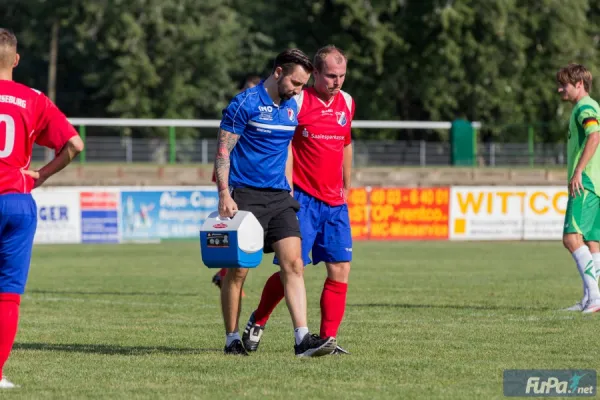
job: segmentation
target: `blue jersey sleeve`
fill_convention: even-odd
[[[220,126],[221,129],[238,135],[242,135],[250,118],[249,105],[247,99],[249,97],[246,92],[242,92],[231,101],[227,108],[224,109],[222,115],[223,115]]]

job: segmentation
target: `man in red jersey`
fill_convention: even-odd
[[[32,189],[41,185],[51,176],[66,167],[83,148],[83,143],[62,112],[42,93],[12,80],[13,69],[17,66],[20,58],[17,52],[17,39],[10,31],[0,28],[0,377],[0,390],[17,387],[2,375],[2,369],[11,352],[18,325],[20,297],[24,292],[28,274],[34,237],[37,223],[37,211],[36,204],[30,193]],[[53,149],[56,154],[55,158],[39,170],[29,170],[33,143]]]
[[[314,59],[314,86],[305,90],[297,96],[299,123],[292,143],[294,196],[301,205],[298,215],[302,237],[302,252],[305,265],[311,262],[308,253],[312,253],[312,263],[326,262],[327,276],[321,298],[321,338],[336,337],[345,311],[347,287],[352,256],[352,238],[346,198],[351,185],[352,146],[351,141],[351,123],[355,110],[354,101],[349,94],[341,90],[346,74],[347,60],[343,52],[331,44],[318,50]],[[242,340],[247,351],[256,351],[266,323],[271,313],[285,295],[278,271],[268,279],[263,290],[259,305],[248,321]],[[339,345],[332,354],[348,354]]]

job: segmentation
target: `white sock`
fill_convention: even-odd
[[[305,335],[309,333],[309,331],[307,327],[300,327],[295,329],[295,339],[296,345],[300,344],[305,336]]]
[[[229,346],[233,341],[237,340],[241,340],[239,333],[240,332],[234,332],[232,333],[226,333],[226,346]]]
[[[600,253],[592,253],[592,255],[594,262],[596,279],[598,282],[598,280],[600,276]]]
[[[572,255],[577,265],[580,275],[582,278],[584,285],[590,299],[595,299],[600,297],[600,293],[596,279],[594,263],[592,256],[587,246],[583,246],[573,252]],[[585,289],[584,294],[585,296]]]

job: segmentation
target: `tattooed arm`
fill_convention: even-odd
[[[237,210],[237,205],[232,198],[229,191],[229,184],[228,186],[230,167],[230,154],[238,140],[240,136],[222,129],[220,129],[218,134],[217,151],[215,162],[215,167],[216,181],[219,193],[219,214],[224,217],[233,217],[233,216]]]
[[[230,132],[220,129],[219,131],[217,145],[217,152],[215,162],[216,181],[219,193],[226,190],[228,193],[228,185],[230,166],[230,154],[238,140],[240,136]]]

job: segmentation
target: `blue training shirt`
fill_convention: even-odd
[[[288,155],[288,147],[293,137],[297,123],[297,104],[295,99],[282,101],[278,107],[266,92],[263,81],[258,85],[238,94],[223,111],[223,117],[220,125],[221,129],[241,136],[240,137],[230,156],[230,165],[229,186],[233,188],[246,187],[273,189],[291,190],[285,175],[285,168]]]

